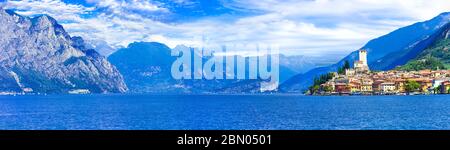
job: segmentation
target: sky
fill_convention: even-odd
[[[130,43],[137,41],[154,42],[161,42],[172,48],[178,45],[197,46],[206,44],[229,45],[238,45],[269,44],[278,45],[282,53],[289,55],[295,55],[318,56],[328,54],[344,54],[358,49],[370,40],[388,33],[403,26],[430,19],[441,13],[450,11],[449,0],[146,0],[20,0],[0,0],[2,7],[15,10],[19,14],[32,17],[41,14],[47,14],[55,18],[73,36],[80,36],[88,40],[98,42],[105,42],[112,47],[116,48],[125,47]]]

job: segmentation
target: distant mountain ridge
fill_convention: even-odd
[[[126,48],[119,49],[108,57],[108,60],[117,67],[119,71],[123,74],[125,81],[132,93],[182,93],[186,94],[201,93],[255,93],[259,92],[259,84],[260,80],[217,79],[211,80],[186,79],[180,80],[173,79],[171,72],[172,63],[176,60],[176,57],[170,55],[171,49],[162,43],[152,42],[133,42]],[[203,62],[206,62],[208,58],[204,58]]]
[[[177,93],[180,91],[172,87],[180,83],[178,82],[180,81],[172,80],[170,72],[171,65],[175,58],[170,56],[170,48],[163,44],[154,42],[135,42],[128,45],[128,47],[119,49],[108,57],[108,60],[114,65],[115,65],[124,77],[126,83],[130,89],[130,92],[135,93],[155,93],[162,92],[173,93]]]
[[[441,29],[443,27],[450,22],[450,12],[445,12],[430,20],[423,22],[416,23],[412,25],[401,28],[390,33],[370,41],[360,49],[366,49],[368,52],[368,63],[371,70],[389,70],[401,65],[404,65],[408,61],[414,58],[425,49],[431,45],[437,39],[437,34]],[[357,51],[354,51],[337,63],[326,67],[320,67],[307,72],[303,74],[299,74],[291,78],[280,85],[280,91],[285,92],[301,92],[307,89],[307,87],[311,85],[313,78],[321,74],[334,71],[339,67],[343,65],[345,61],[349,61],[352,64],[357,58]]]
[[[184,79],[182,80],[175,80],[171,75],[171,65],[176,59],[176,57],[170,55],[171,50],[169,47],[161,43],[153,42],[135,42],[128,45],[128,47],[119,49],[108,57],[108,60],[117,67],[124,77],[126,83],[132,93],[258,93],[260,90],[260,83],[262,80],[255,80],[247,79],[243,80],[233,79],[205,80],[207,79],[197,80]],[[304,71],[316,65],[310,60],[302,56],[288,56],[280,55],[280,81],[282,82],[296,74],[300,71]],[[209,58],[204,57],[202,62],[206,62]],[[246,72],[248,75],[248,66]],[[180,46],[187,48],[189,48],[181,45]],[[224,66],[226,65],[224,61]]]
[[[71,37],[56,20],[46,15],[42,15],[30,18],[19,15],[9,10],[0,9],[0,92],[18,92],[29,91],[44,93],[65,93],[72,90],[84,89],[94,93],[119,93],[126,92],[127,88],[120,73],[102,56],[92,49],[85,48],[84,40],[80,37]]]

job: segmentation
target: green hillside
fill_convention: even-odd
[[[430,70],[445,69],[450,69],[450,51],[449,53],[450,45],[450,39],[446,38],[437,41],[434,45],[429,48],[426,49],[418,55],[418,57],[412,60],[411,60],[406,64],[400,67],[395,68],[398,70],[412,71],[415,70],[432,69]]]

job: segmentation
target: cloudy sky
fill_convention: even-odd
[[[28,16],[40,14],[47,14],[58,20],[71,35],[77,35],[89,40],[104,41],[113,47],[126,46],[133,41],[154,41],[164,43],[171,47],[181,44],[195,46],[203,43],[229,45],[249,44],[262,43],[279,45],[283,53],[290,54],[317,55],[335,53],[347,53],[361,47],[369,40],[388,33],[400,27],[420,21],[424,21],[432,18],[443,12],[450,11],[449,0],[151,0],[147,1],[143,0],[24,0],[20,1],[0,0],[2,7],[16,10],[17,13]]]

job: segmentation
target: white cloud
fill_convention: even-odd
[[[133,41],[155,41],[165,43],[172,47],[179,44],[183,44],[192,46],[204,43],[206,38],[208,43],[227,44],[235,44],[270,43],[280,45],[284,53],[314,55],[336,51],[347,52],[360,48],[369,40],[380,36],[400,27],[419,21],[430,19],[442,12],[450,11],[448,0],[320,0],[284,0],[236,0],[232,1],[222,0],[225,7],[244,12],[250,12],[258,14],[244,17],[231,15],[232,19],[222,19],[229,16],[222,16],[203,18],[189,22],[175,23],[165,23],[159,19],[171,14],[170,10],[164,7],[164,5],[156,2],[135,0],[129,1],[105,0],[87,0],[97,7],[88,7],[66,4],[58,0],[49,0],[35,1],[28,0],[24,1],[9,1],[7,6],[11,8],[17,8],[21,14],[28,15],[46,13],[61,21],[72,20],[61,24],[73,35],[80,35],[88,39],[103,40],[115,47],[126,46]],[[107,9],[94,17],[83,18],[79,15],[90,13],[97,8]],[[195,2],[188,0],[176,0],[175,3],[182,5],[195,5]],[[156,17],[148,17],[149,14]]]
[[[420,20],[431,18],[440,13],[445,11],[449,11],[450,7],[448,0],[369,0],[285,0],[281,1],[275,0],[223,0],[229,8],[240,9],[258,10],[271,13],[276,12],[285,16],[289,16],[289,15],[298,17],[319,16],[327,17],[331,16],[336,17],[377,17],[375,16],[384,17],[401,17],[412,18]]]
[[[351,51],[361,47],[369,40],[380,36],[398,28],[420,21],[428,20],[442,12],[450,11],[450,5],[447,0],[352,0],[306,0],[302,1],[296,0],[286,0],[282,1],[272,0],[236,0],[234,1],[224,1],[225,5],[230,8],[242,11],[261,13],[262,15],[241,18],[234,22],[221,25],[211,31],[216,33],[203,33],[206,35],[212,36],[219,41],[248,41],[279,44],[282,48],[296,51],[296,53],[323,53],[329,51]]]
[[[58,0],[42,0],[38,1],[34,0],[24,0],[20,1],[7,1],[5,8],[13,8],[17,9],[17,13],[29,16],[39,14],[48,14],[60,21],[77,21],[82,20],[79,15],[84,14],[86,14],[93,10],[94,10],[94,8],[84,7],[79,5],[75,5],[67,4]]]
[[[134,10],[145,11],[154,12],[159,11],[168,12],[168,9],[161,7],[149,1],[137,0],[123,1],[125,0],[120,1],[114,0],[102,0],[100,1],[89,1],[92,3],[96,3],[98,7],[106,7],[116,11],[130,10]]]

